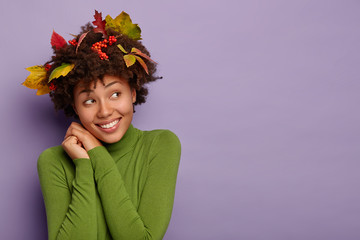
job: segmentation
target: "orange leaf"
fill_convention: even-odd
[[[148,71],[147,65],[145,63],[139,56],[134,56],[136,59],[141,65],[144,69],[147,74],[149,74]]]
[[[138,49],[134,47],[131,49],[132,54],[133,53],[135,53],[135,54],[140,56],[146,59],[155,63],[157,63],[153,60],[147,55],[143,53]]]

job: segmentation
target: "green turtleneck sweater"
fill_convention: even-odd
[[[119,142],[94,148],[88,152],[90,159],[71,159],[60,145],[46,150],[38,157],[38,172],[46,210],[48,229],[48,236],[50,240],[57,239],[89,240],[122,239],[128,240],[145,239],[162,239],[169,223],[173,206],[174,196],[181,149],[179,140],[175,134],[168,130],[141,131],[131,125]]]

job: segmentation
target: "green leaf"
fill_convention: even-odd
[[[127,36],[132,39],[136,40],[140,40],[141,38],[141,30],[138,24],[133,24],[131,19],[129,15],[123,11],[114,19],[109,15],[107,15],[105,19],[106,23],[105,29],[112,28],[115,30]]]
[[[50,83],[53,79],[58,78],[61,76],[65,76],[74,68],[74,64],[62,63],[62,65],[54,69],[51,73],[49,77],[48,83]]]
[[[123,48],[121,44],[118,44],[117,46],[123,53],[127,54],[128,52]]]
[[[124,55],[123,57],[127,67],[129,67],[133,65],[136,61],[136,57],[135,56],[131,54],[126,54],[128,55]]]

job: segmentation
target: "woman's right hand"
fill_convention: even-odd
[[[62,146],[66,153],[70,156],[72,160],[79,158],[88,158],[89,160],[89,155],[76,136],[72,135],[68,136],[67,136],[62,143]]]

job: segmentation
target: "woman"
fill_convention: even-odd
[[[140,42],[140,29],[136,24],[132,24],[128,15],[123,12],[113,20],[109,15],[102,21],[101,13],[95,12],[94,27],[89,24],[83,27],[83,31],[67,44],[61,36],[54,32],[51,41],[54,51],[53,59],[42,66],[36,66],[28,68],[31,73],[24,83],[27,87],[38,89],[37,94],[49,94],[57,110],[62,109],[67,116],[73,116],[79,119],[81,123],[73,122],[68,129],[61,146],[52,147],[44,151],[38,159],[38,172],[46,209],[49,239],[162,239],[169,223],[173,205],[177,173],[180,157],[180,143],[176,135],[168,130],[140,131],[131,124],[135,105],[144,103],[147,92],[145,84],[160,79],[154,76],[156,65],[150,58],[147,50]]]

